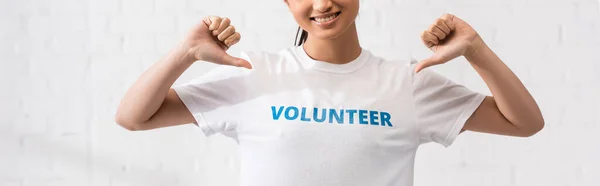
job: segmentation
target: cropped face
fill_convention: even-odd
[[[310,37],[316,37],[320,39],[332,39],[337,37],[346,31],[354,22],[359,10],[359,0],[285,0],[286,3],[294,18],[302,29],[306,30],[309,34]]]

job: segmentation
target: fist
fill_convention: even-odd
[[[250,63],[243,59],[234,57],[226,53],[227,49],[228,49],[239,41],[242,36],[236,31],[234,26],[230,24],[231,22],[228,18],[213,16],[207,16],[199,24],[194,27],[188,36],[185,41],[188,48],[188,55],[193,56],[193,59],[211,62],[218,64],[236,66],[251,69]]]
[[[484,46],[483,41],[476,31],[467,23],[461,19],[451,14],[445,14],[433,22],[426,30],[421,33],[421,39],[425,46],[435,53],[432,56],[423,60],[416,66],[415,71],[418,72],[427,67],[445,63],[457,57],[464,55],[469,55],[478,48]]]

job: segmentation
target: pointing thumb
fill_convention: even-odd
[[[234,66],[241,67],[249,69],[252,69],[252,65],[247,61],[243,59],[235,57],[228,55],[224,55],[222,58],[223,64]]]
[[[417,64],[416,63],[415,69],[414,69],[416,73],[418,73],[422,70],[428,67],[436,65],[443,63],[436,55],[434,55],[432,56],[422,60]]]

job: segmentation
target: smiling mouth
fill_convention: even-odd
[[[322,23],[330,21],[338,17],[341,13],[342,12],[336,12],[336,13],[326,16],[312,17],[309,19],[318,23]]]

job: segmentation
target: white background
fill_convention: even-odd
[[[231,186],[238,184],[238,157],[235,142],[220,135],[209,138],[202,137],[199,129],[191,125],[141,132],[130,132],[118,126],[113,119],[117,105],[126,90],[144,70],[162,57],[180,40],[190,27],[206,15],[228,16],[242,35],[242,41],[229,51],[236,56],[243,50],[260,50],[275,51],[292,46],[297,25],[282,0],[0,0],[0,186],[57,186],[101,186],[208,185]],[[430,144],[420,147],[417,158],[415,185],[420,186],[600,186],[600,74],[600,4],[596,0],[369,0],[362,2],[357,22],[362,46],[381,56],[391,59],[414,57],[421,59],[431,54],[420,42],[418,34],[444,12],[454,13],[472,25],[523,81],[537,100],[546,119],[546,128],[532,138],[515,138],[473,133],[462,134],[450,148]],[[433,69],[479,92],[489,93],[484,83],[462,57]],[[186,72],[176,83],[182,83],[200,75],[215,65],[198,63]]]

